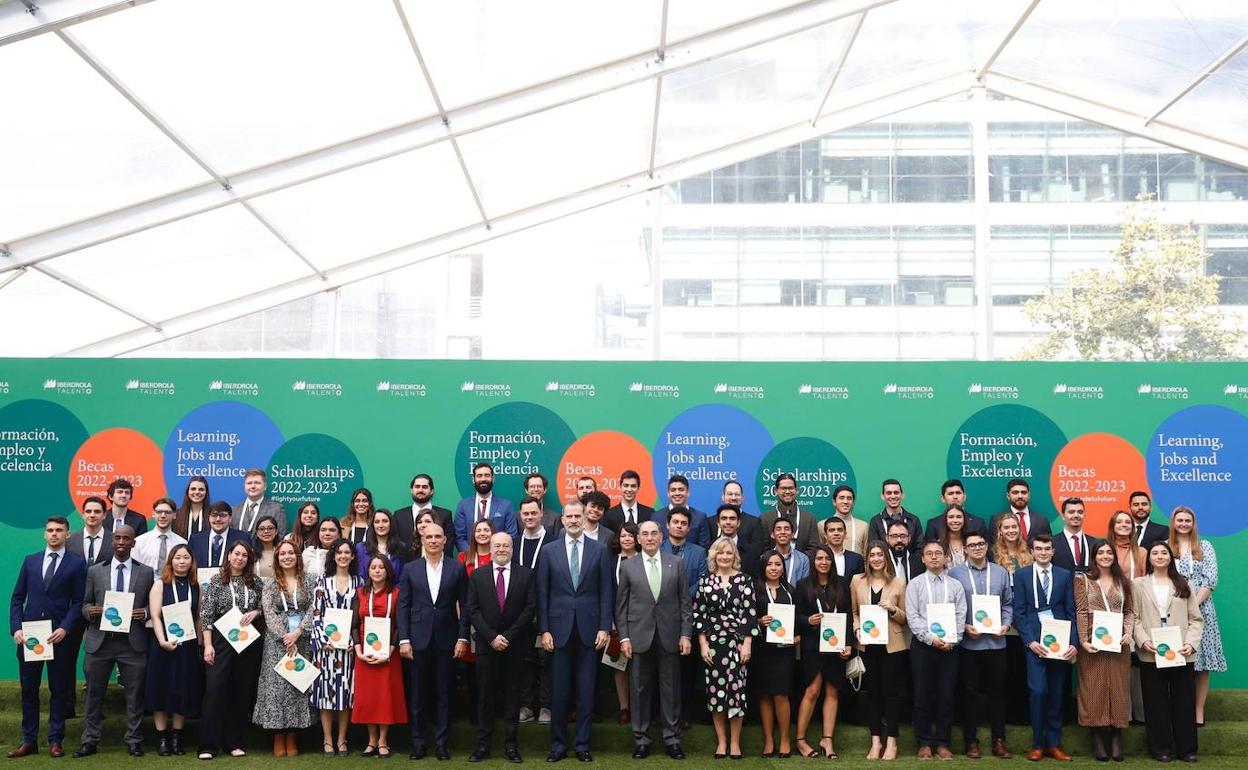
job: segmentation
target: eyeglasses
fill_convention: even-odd
[[[231,515],[230,513],[217,511],[218,512],[212,512],[209,514],[210,518],[221,518],[228,517]]]
[[[980,542],[970,543],[965,546],[969,549],[980,548],[987,548],[987,542]]]
[[[156,509],[153,513],[160,514],[171,514],[174,512],[169,509]]]
[[[270,526],[262,526],[257,528],[257,531],[264,532],[274,532],[278,529],[274,526],[268,525]]]

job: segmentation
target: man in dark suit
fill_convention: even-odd
[[[672,476],[668,481],[667,488],[669,502],[666,507],[656,510],[650,518],[658,524],[665,537],[667,536],[667,522],[669,511],[677,507],[686,508],[690,517],[690,524],[687,535],[688,541],[705,549],[709,546],[709,533],[706,527],[707,514],[689,505],[689,481],[685,476],[677,474]]]
[[[825,537],[833,552],[836,572],[845,592],[849,591],[850,582],[855,575],[863,573],[865,565],[863,556],[847,548],[846,541],[847,534],[844,520],[836,516],[832,516],[822,521]]]
[[[220,568],[230,547],[236,542],[242,541],[251,544],[251,538],[241,530],[231,527],[232,512],[228,503],[217,501],[210,506],[208,513],[209,530],[193,533],[187,543],[199,569]]]
[[[142,757],[141,726],[144,713],[144,692],[149,632],[145,626],[148,615],[148,599],[155,580],[152,568],[131,558],[136,532],[124,524],[113,530],[113,560],[88,568],[81,613],[87,622],[84,638],[85,657],[83,667],[87,685],[86,710],[80,747],[73,756],[79,758],[95,754],[102,735],[104,696],[114,667],[118,670],[118,681],[125,690],[126,704],[126,729],[124,740],[132,757]],[[105,615],[104,606],[109,591],[134,595],[127,633],[111,631],[124,623],[121,617]]]
[[[733,479],[724,483],[721,495],[721,503],[735,506],[738,513],[737,528],[733,534],[736,538],[735,542],[739,550],[749,550],[751,554],[760,555],[767,545],[767,539],[762,530],[760,518],[741,509],[744,499],[742,485]],[[707,543],[712,543],[723,533],[717,517],[707,519],[708,534]]]
[[[1049,521],[1041,515],[1029,510],[1030,486],[1027,480],[1020,478],[1014,478],[1007,483],[1006,496],[1009,503],[1009,509],[994,516],[989,523],[989,534],[990,543],[995,541],[999,520],[1005,516],[1012,516],[1020,521],[1020,536],[1030,544],[1037,534],[1053,535]]]
[[[965,507],[966,494],[962,481],[958,479],[949,479],[941,485],[941,513],[927,521],[924,533],[924,540],[942,540],[945,532],[945,514],[950,506],[956,506],[962,511],[965,519],[963,536],[975,532],[987,535],[987,524],[982,518],[968,512]]]
[[[1054,549],[1052,535],[1036,532],[1031,544],[1033,564],[1017,571],[1014,580],[1014,623],[1025,647],[1028,686],[1030,693],[1030,712],[1033,731],[1033,743],[1027,759],[1037,761],[1046,756],[1067,762],[1072,758],[1061,749],[1062,697],[1064,682],[1069,679],[1072,662],[1079,650],[1072,572],[1052,564]],[[1064,659],[1046,658],[1046,649],[1040,644],[1042,619],[1049,618],[1071,621],[1070,636]]]
[[[779,518],[787,518],[792,524],[793,533],[792,547],[806,554],[821,542],[817,521],[814,512],[801,509],[797,501],[798,487],[795,475],[784,471],[777,476],[773,486],[776,500],[776,508],[762,514],[760,524],[764,533],[771,533],[774,522]]]
[[[72,552],[82,555],[89,565],[103,562],[112,559],[112,548],[111,535],[105,530],[106,504],[102,498],[93,496],[85,499],[82,504],[83,528],[70,534],[66,546]]]
[[[921,551],[912,549],[910,541],[910,529],[906,521],[896,519],[887,526],[886,541],[889,547],[889,558],[893,563],[896,574],[907,584],[914,578],[921,576],[926,570],[922,557]]]
[[[518,751],[519,677],[527,651],[532,650],[534,638],[533,618],[536,611],[536,582],[531,570],[512,563],[512,538],[504,533],[494,533],[490,542],[492,560],[489,568],[477,568],[470,577],[467,598],[467,611],[476,634],[478,702],[476,748],[469,758],[470,762],[479,762],[489,757],[497,698],[501,689],[505,730],[504,755],[509,762],[518,763],[522,761]]]
[[[740,528],[743,519],[747,518],[735,504],[723,503],[717,509],[715,517],[707,520],[707,525],[712,531],[710,537],[712,543],[721,536],[730,540],[738,550],[742,571],[756,579],[761,573],[759,561],[762,551],[762,547],[746,539]],[[756,522],[756,517],[747,516]]]
[[[232,508],[238,513],[237,528],[249,535],[254,535],[259,520],[266,516],[271,516],[277,521],[279,539],[288,531],[285,508],[279,503],[266,497],[267,487],[267,475],[264,470],[257,468],[246,470],[244,477],[244,486],[245,498]]]
[[[137,534],[147,531],[147,519],[140,513],[130,510],[129,505],[133,495],[133,484],[125,478],[117,478],[108,486],[106,495],[113,506],[104,519],[104,528],[110,534],[119,523],[132,527]]]
[[[923,527],[919,518],[904,508],[903,503],[905,495],[901,483],[896,479],[889,478],[881,483],[881,497],[885,507],[869,521],[869,540],[885,539],[894,522],[901,522],[905,524],[909,533],[908,540],[911,551],[917,554],[921,565],[921,547],[923,540]],[[921,574],[923,568],[920,569],[915,575]]]
[[[6,754],[11,759],[38,753],[38,737],[40,717],[39,688],[45,661],[25,662],[23,653],[27,645],[52,644],[54,657],[47,664],[50,699],[48,737],[51,757],[62,757],[66,719],[72,707],[78,647],[73,640],[81,638],[81,609],[86,578],[87,564],[81,555],[66,548],[69,525],[65,517],[53,516],[46,520],[44,529],[45,549],[26,557],[18,573],[10,602],[10,630],[16,646],[21,686],[22,738],[20,745]],[[51,620],[52,632],[47,640],[27,640],[22,629],[22,622]]]
[[[1129,512],[1132,517],[1135,530],[1136,544],[1148,550],[1156,542],[1169,539],[1168,526],[1151,521],[1151,497],[1147,491],[1138,490],[1132,492],[1129,497]]]
[[[583,535],[584,511],[580,502],[569,502],[563,508],[563,536],[543,547],[537,568],[537,626],[543,648],[553,654],[552,744],[547,762],[557,762],[567,757],[567,717],[574,694],[577,720],[575,750],[579,761],[592,761],[590,750],[590,726],[595,697],[597,666],[600,651],[606,647],[612,625],[614,604],[613,563],[605,546]]]
[[[452,514],[449,509],[431,504],[434,493],[434,482],[429,474],[421,473],[413,477],[410,486],[412,505],[400,508],[393,513],[393,530],[397,539],[404,543],[418,545],[419,538],[415,526],[415,520],[421,513],[427,510],[433,515],[435,521],[443,528],[448,540],[454,536],[455,532]]]
[[[656,522],[642,522],[638,538],[641,551],[637,558],[622,561],[615,605],[615,615],[622,652],[631,662],[629,674],[632,724],[635,747],[632,758],[644,760],[650,753],[650,714],[656,682],[659,694],[663,739],[668,756],[679,761],[685,758],[681,744],[680,717],[681,707],[680,656],[688,656],[692,649],[692,606],[687,598],[689,594],[688,577],[681,558],[660,552],[662,536]]]
[[[1062,532],[1053,538],[1054,553],[1052,563],[1073,573],[1085,573],[1093,561],[1093,555],[1103,541],[1088,535],[1082,530],[1085,516],[1085,504],[1079,497],[1063,499],[1061,515],[1064,525]]]
[[[622,473],[619,482],[622,502],[609,508],[604,518],[603,524],[618,533],[622,524],[630,521],[639,525],[644,522],[651,520],[654,513],[654,509],[641,503],[637,499],[641,484],[641,478],[637,471],[629,469]]]
[[[459,501],[454,512],[454,519],[456,546],[460,553],[468,549],[469,536],[477,521],[487,518],[493,523],[495,532],[505,532],[513,537],[519,532],[511,502],[506,499],[492,495],[494,479],[493,467],[488,463],[482,462],[473,466],[472,473],[475,495]]]
[[[397,625],[400,656],[412,662],[409,668],[408,696],[412,746],[410,759],[420,759],[427,755],[428,737],[424,703],[431,686],[436,709],[435,754],[440,761],[449,759],[448,743],[453,659],[462,658],[468,651],[469,615],[467,606],[468,578],[463,564],[445,556],[446,536],[439,528],[426,528],[422,541],[425,557],[413,560],[404,567],[399,585],[400,591]]]

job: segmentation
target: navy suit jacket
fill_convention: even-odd
[[[690,527],[686,540],[699,545],[704,549],[708,549],[711,542],[707,523],[708,519],[705,513],[689,506],[690,518]],[[658,524],[665,540],[667,536],[667,530],[668,506],[655,511],[650,519]]]
[[[1086,572],[1093,560],[1092,556],[1103,541],[1083,532],[1082,561],[1076,564],[1070,540],[1063,529],[1053,535],[1054,554],[1052,563],[1074,573],[1081,573]]]
[[[568,644],[575,624],[582,644],[593,647],[597,631],[610,631],[613,625],[615,596],[614,573],[614,559],[603,544],[581,536],[580,572],[578,584],[573,588],[565,532],[543,547],[537,566],[537,633],[552,633],[556,648]]]
[[[148,531],[149,523],[147,519],[140,514],[129,509],[124,518],[125,524],[132,527],[135,531],[136,537]],[[103,523],[104,530],[111,542],[111,535],[113,527],[114,515],[111,509],[106,514]]]
[[[403,569],[399,583],[399,604],[397,616],[398,642],[408,641],[414,650],[424,651],[430,649],[445,651],[453,650],[457,640],[468,640],[470,618],[467,603],[469,585],[467,572],[462,562],[443,554],[441,580],[436,603],[432,598],[426,570],[427,562],[422,558],[411,561]]]
[[[845,592],[848,596],[851,579],[858,574],[862,574],[865,570],[865,564],[863,556],[847,548],[844,552],[845,565],[844,574],[839,574],[838,577],[845,589]]]
[[[67,549],[49,584],[45,586],[43,576],[43,561],[46,549],[26,557],[22,564],[11,596],[10,615],[10,634],[20,631],[22,621],[51,620],[54,629],[61,628],[69,636],[81,629],[84,623],[81,613],[87,572],[87,565],[84,557]]]
[[[454,513],[454,519],[456,546],[459,552],[466,552],[472,527],[476,520],[476,495],[458,501]],[[518,533],[517,521],[510,501],[494,494],[490,499],[488,515],[494,526],[496,532],[506,532],[515,538]]]
[[[1013,594],[1014,606],[1013,625],[1018,629],[1021,640],[1025,646],[1040,640],[1041,622],[1036,604],[1035,581],[1035,564],[1020,569],[1015,573]],[[1051,569],[1050,606],[1054,619],[1071,621],[1069,644],[1078,647],[1078,636],[1072,572],[1052,564]]]
[[[214,532],[210,529],[200,532],[193,533],[188,540],[188,545],[195,560],[196,568],[206,568],[210,566],[219,566],[221,564],[209,565],[209,549]],[[252,542],[250,536],[241,530],[230,527],[225,532],[225,541],[222,553],[222,558],[224,562],[225,555],[235,542],[244,541],[250,546]]]

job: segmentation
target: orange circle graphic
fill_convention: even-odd
[[[599,490],[609,495],[613,506],[619,504],[621,499],[619,486],[620,476],[625,470],[631,469],[640,473],[642,482],[637,498],[642,504],[654,506],[657,496],[654,481],[648,472],[652,465],[651,454],[638,440],[626,434],[612,430],[599,430],[580,437],[570,446],[561,459],[555,481],[559,499],[565,502],[576,498],[576,481],[584,475],[595,479]]]

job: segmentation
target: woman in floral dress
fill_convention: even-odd
[[[752,580],[740,571],[740,555],[731,541],[721,537],[711,545],[708,555],[709,572],[699,580],[694,599],[694,632],[697,636],[702,660],[706,664],[707,705],[713,719],[717,740],[716,759],[729,755],[741,759],[740,732],[747,704],[746,693],[747,666],[751,656],[752,639],[758,632],[755,616],[756,602]]]

